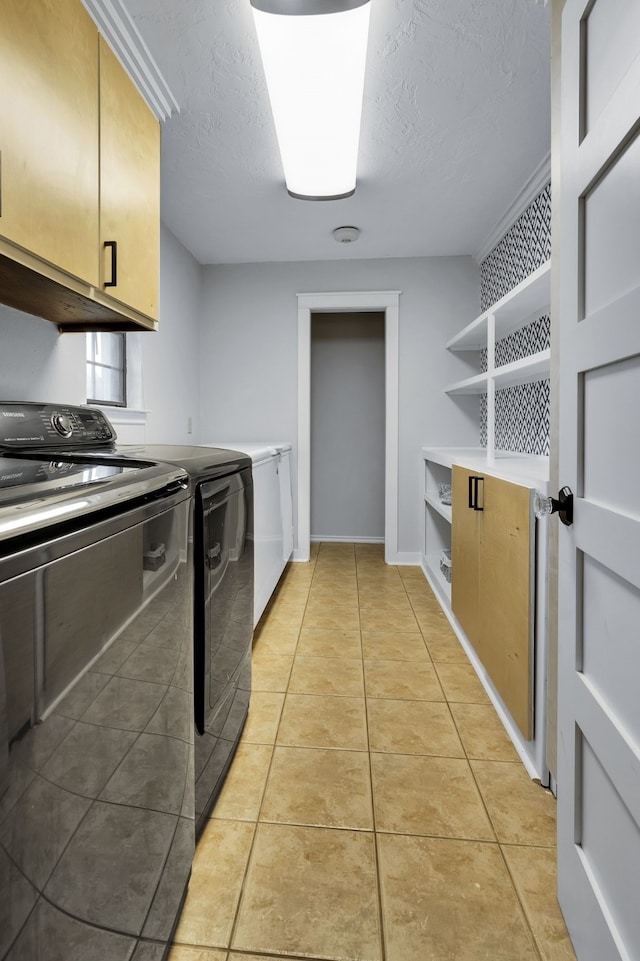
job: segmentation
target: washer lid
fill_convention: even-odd
[[[45,459],[40,455],[6,454],[0,455],[0,541],[18,536],[102,510],[127,510],[132,502],[188,488],[188,479],[184,471],[167,465],[150,462],[127,460],[107,454],[93,457],[83,454],[74,458],[62,455],[52,455],[52,459]]]

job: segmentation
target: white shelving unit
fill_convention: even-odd
[[[451,483],[452,469],[456,464],[485,475],[491,475],[538,490],[543,494],[548,494],[548,458],[497,451],[490,463],[484,448],[425,448],[421,450],[424,478],[424,535],[422,561],[423,571],[471,662],[530,776],[547,784],[545,728],[546,702],[547,598],[546,588],[547,572],[547,519],[536,522],[535,605],[535,708],[535,735],[533,741],[526,741],[513,720],[474,649],[452,611],[451,602],[451,587],[440,571],[440,551],[451,548],[452,507],[441,503],[438,493],[439,484]]]
[[[424,460],[424,499],[425,503],[424,530],[424,544],[423,557],[432,579],[437,585],[441,603],[450,608],[451,602],[451,592],[450,585],[440,570],[440,558],[442,549],[450,550],[451,540],[452,509],[450,504],[443,504],[439,495],[439,485],[451,483],[451,467],[436,460]]]
[[[487,349],[487,369],[450,385],[444,391],[450,395],[487,394],[487,448],[422,448],[424,513],[423,570],[442,606],[530,775],[545,782],[548,774],[545,764],[546,630],[547,533],[545,521],[537,522],[535,618],[535,738],[531,741],[525,741],[451,609],[451,586],[440,571],[441,550],[451,548],[452,506],[442,504],[438,494],[439,484],[451,483],[453,465],[458,464],[480,474],[495,476],[548,494],[548,457],[495,450],[495,394],[497,390],[548,378],[550,371],[550,350],[544,350],[502,366],[495,365],[495,343],[542,315],[550,305],[550,263],[547,262],[495,304],[451,338],[445,345],[450,351],[477,352]]]
[[[487,348],[487,370],[450,385],[444,391],[450,395],[487,393],[487,455],[490,461],[495,444],[495,390],[548,378],[550,373],[550,351],[547,349],[508,364],[495,367],[495,343],[512,332],[525,326],[550,306],[550,261],[548,261],[496,303],[447,342],[445,346],[452,351],[477,351]]]

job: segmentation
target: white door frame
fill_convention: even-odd
[[[310,424],[311,402],[310,378],[311,342],[311,311],[335,312],[385,311],[385,561],[391,564],[398,563],[398,375],[399,339],[399,291],[371,291],[364,292],[303,293],[298,296],[298,436],[297,469],[298,482],[297,517],[297,545],[293,556],[296,561],[308,561],[310,554]]]

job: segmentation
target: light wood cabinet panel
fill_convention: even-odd
[[[159,124],[138,91],[98,33],[98,29],[79,0],[2,0],[0,7],[0,303],[57,323],[61,331],[157,329],[159,258]],[[109,239],[118,243],[118,286],[102,286],[111,279],[111,261],[102,241]]]
[[[527,740],[533,736],[533,614],[532,605],[534,564],[530,489],[487,475],[484,480],[480,566],[482,661],[511,715]]]
[[[107,44],[100,38],[100,203],[101,289],[112,282],[112,249],[104,246],[106,242],[117,244],[117,276],[115,286],[106,286],[106,292],[111,296],[155,319],[158,313],[160,164],[160,132],[159,123]]]
[[[97,28],[78,0],[2,0],[0,11],[0,145],[2,170],[0,236],[89,284],[98,284],[98,101],[96,95],[98,79]]]
[[[473,476],[472,471],[455,465],[452,469],[452,538],[451,542],[452,576],[451,590],[452,610],[464,630],[467,637],[482,660],[482,636],[480,620],[480,529],[481,513],[468,508],[469,479]]]
[[[530,489],[489,475],[478,475],[467,469],[454,466],[452,472],[452,610],[523,736],[529,741],[533,736],[533,642],[534,544]],[[480,476],[473,499],[481,510],[470,508],[469,479]]]

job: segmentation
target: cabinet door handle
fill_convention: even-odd
[[[104,241],[104,248],[111,248],[111,281],[104,281],[104,288],[117,286],[117,241]]]
[[[478,506],[479,482],[483,480],[482,475],[469,475],[469,508],[478,511],[482,511],[483,507]]]

